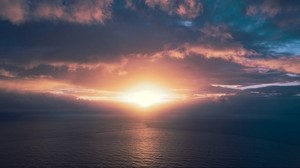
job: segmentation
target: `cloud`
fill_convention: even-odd
[[[45,112],[49,114],[58,112],[60,114],[65,114],[69,112],[79,112],[84,115],[90,112],[95,112],[96,115],[101,114],[101,116],[106,115],[123,115],[126,110],[119,108],[121,106],[116,106],[116,102],[106,101],[103,103],[99,101],[94,101],[79,99],[73,97],[65,94],[59,94],[31,92],[25,91],[21,92],[2,90],[0,88],[0,106],[1,112],[18,112],[14,119],[25,117],[21,114],[26,111],[26,117],[29,113],[36,112],[41,113]],[[5,120],[8,118],[0,118]],[[130,113],[127,114],[132,114],[131,110]]]
[[[184,3],[179,4],[177,11],[177,14],[182,17],[190,19],[196,18],[199,14],[203,12],[203,10],[202,3],[201,5],[198,1],[194,0],[188,0],[184,1]]]
[[[1,22],[1,27],[6,32],[1,39],[0,60],[4,65],[0,65],[0,73],[1,79],[45,79],[62,81],[80,86],[101,89],[106,89],[114,83],[122,83],[122,85],[129,85],[141,80],[153,79],[154,81],[182,87],[199,88],[214,83],[237,83],[242,85],[252,83],[268,83],[290,79],[285,73],[300,75],[297,47],[297,33],[276,25],[277,19],[286,20],[287,16],[281,15],[289,9],[282,6],[276,12],[273,8],[270,1],[262,2],[249,2],[253,7],[255,19],[245,16],[245,2],[234,3],[233,6],[221,1],[210,2],[202,1],[161,0],[131,1],[121,2],[89,0],[85,1],[43,0],[35,1],[25,0],[21,1],[15,0],[10,1],[0,0],[1,7],[6,10],[1,10],[1,18],[10,21],[15,24],[26,23],[17,26]],[[263,13],[268,17],[272,17],[272,22],[260,23],[255,22],[256,17],[266,18]],[[86,26],[82,24],[105,23],[113,17],[113,21],[105,25],[93,25]],[[16,13],[17,18],[13,15],[15,8],[22,12]],[[130,63],[121,63],[123,58],[128,59]],[[134,57],[139,55],[144,57],[147,61]],[[80,23],[81,24],[66,24],[60,22]],[[44,21],[53,21],[59,24],[53,24]],[[299,10],[290,9],[294,14]],[[203,5],[208,12],[203,13]],[[248,71],[244,69],[254,69],[258,71]],[[160,17],[162,13],[167,13],[162,17]],[[284,5],[282,0],[279,5]],[[127,9],[137,9],[132,11]],[[155,13],[153,16],[149,12]]]
[[[4,69],[0,69],[0,77],[12,78],[16,77],[13,73]]]
[[[279,71],[284,71],[290,73],[300,74],[300,57],[294,56],[282,56],[272,57],[268,55],[263,54],[250,49],[245,48],[241,43],[235,41],[234,37],[229,31],[227,26],[223,24],[217,25],[213,25],[207,24],[199,30],[200,34],[197,42],[191,43],[187,43],[180,45],[177,47],[163,50],[152,55],[152,59],[155,60],[160,58],[167,57],[178,59],[183,59],[190,56],[198,56],[206,58],[218,58],[233,62],[241,65],[247,67],[253,67],[263,69],[269,69]]]
[[[178,59],[183,59],[187,57],[196,55],[207,58],[219,58],[236,63],[237,63],[246,67],[250,67],[265,68],[280,71],[284,71],[290,73],[300,74],[300,57],[284,57],[284,56],[277,58],[270,58],[252,57],[262,55],[254,51],[245,49],[242,45],[237,43],[227,48],[220,48],[212,45],[204,44],[186,44],[177,48],[173,49],[166,50],[156,53],[151,57],[155,60],[164,57],[168,57]]]
[[[28,4],[23,0],[0,0],[0,18],[5,19],[3,20],[8,20],[13,23],[16,24],[18,24],[22,22],[26,19],[26,17],[28,10]]]
[[[244,60],[244,57],[252,55],[256,55],[257,54],[253,51],[248,50],[243,47],[239,45],[234,46],[236,45],[231,46],[231,48],[216,48],[215,46],[207,45],[192,45],[186,49],[190,50],[189,51],[189,53],[191,53],[206,57],[207,58],[221,58],[226,60],[230,60],[235,62],[239,62],[242,60]]]
[[[235,62],[240,64],[244,64],[250,60],[245,57],[250,56],[254,56],[259,54],[254,51],[248,50],[246,49],[241,45],[237,43],[227,47],[218,47],[208,44],[188,44],[188,43],[184,45],[177,48],[171,49],[167,49],[163,51],[155,53],[152,57],[154,60],[159,58],[168,57],[178,59],[183,59],[187,57],[196,55],[199,56],[207,58],[220,58],[226,60]]]
[[[207,24],[199,30],[202,34],[204,36],[200,37],[203,39],[201,40],[206,40],[211,39],[218,40],[222,42],[225,42],[229,40],[232,40],[233,38],[232,34],[229,31],[229,27],[224,24],[222,24],[216,25]]]
[[[200,55],[207,58],[221,58],[226,60],[230,60],[236,62],[238,62],[246,57],[251,56],[257,56],[260,54],[256,52],[251,50],[246,49],[241,43],[234,41],[234,37],[233,36],[229,31],[229,29],[227,25],[223,24],[216,25],[206,24],[205,26],[199,29],[200,34],[197,42],[186,46],[187,51],[188,49],[188,53]]]
[[[294,77],[292,78],[296,77],[294,78],[300,77],[300,75],[289,73],[285,74],[290,77]]]
[[[87,100],[108,101],[116,101],[116,97],[117,97],[119,93],[114,91],[94,89],[80,86],[74,85],[64,81],[60,81],[47,79],[33,79],[29,80],[23,79],[17,79],[13,80],[3,80],[1,81],[0,92],[4,90],[8,92],[19,93],[41,94],[45,94],[58,96],[63,97],[68,97],[73,99],[82,100]]]
[[[252,5],[248,6],[246,13],[247,15],[251,16],[255,15],[259,13],[261,13],[268,17],[273,17],[277,15],[281,10],[281,8],[278,0],[265,0],[259,5]]]
[[[0,0],[0,15],[2,19],[7,20],[15,24],[19,24],[26,21],[37,20],[54,20],[70,22],[75,23],[85,24],[98,23],[104,23],[107,19],[111,18],[111,10],[112,0],[87,0],[83,1],[77,0],[66,3],[62,0],[44,1],[15,0],[14,0]]]
[[[291,82],[279,82],[271,83],[267,83],[252,85],[245,86],[237,85],[226,85],[212,84],[212,86],[217,87],[233,89],[242,90],[255,89],[268,87],[273,86],[300,86],[300,81],[295,81]]]
[[[249,5],[251,6],[248,6],[246,13],[247,15],[251,16],[255,15],[258,11],[257,7],[253,5]]]
[[[292,31],[288,33],[292,33],[293,30],[297,32],[300,22],[299,16],[298,18],[300,8],[299,7],[299,1],[289,0],[265,0],[263,1],[250,1],[246,10],[246,15],[251,17],[256,20],[256,24],[252,22],[252,26],[255,27],[261,25],[266,24],[266,28],[270,26],[270,24],[267,24],[266,19],[271,19],[275,24],[271,27],[273,27],[273,31],[278,29],[279,28],[282,30],[287,30]],[[277,34],[280,32],[276,32]],[[289,32],[284,32],[287,33]]]
[[[248,50],[246,49],[238,42],[233,41],[233,36],[228,30],[227,26],[223,24],[217,25],[206,24],[204,27],[199,29],[200,34],[197,42],[193,43],[186,43],[174,49],[167,50],[158,53],[153,56],[156,57],[160,57],[167,56],[173,58],[182,59],[188,56],[193,55],[198,55],[202,56],[206,58],[221,58],[227,60],[233,60],[237,62],[244,57],[251,56],[255,56],[260,55],[254,51]]]
[[[31,80],[23,79],[14,79],[12,80],[0,80],[1,85],[0,86],[0,95],[2,90],[3,91],[15,93],[43,94],[52,95],[71,98],[74,100],[81,100],[105,102],[122,102],[119,97],[125,94],[127,90],[108,90],[91,88],[69,83],[65,81],[61,81],[48,79],[29,79]],[[174,89],[170,89],[170,92],[168,96],[168,100],[176,101],[181,100],[188,100],[192,99],[196,97],[199,98],[200,93],[196,96],[186,94],[190,91],[184,91],[180,90],[180,91]],[[212,95],[206,94],[202,98],[216,97],[218,95]],[[124,98],[128,100],[128,97]]]
[[[120,94],[118,92],[114,91],[103,90],[91,89],[75,86],[71,86],[67,87],[55,88],[47,90],[46,92],[49,93],[56,95],[61,95],[73,97],[77,99],[77,100],[81,100],[100,101],[116,101],[116,97]]]
[[[213,100],[217,101],[219,100],[223,100],[221,99],[227,98],[231,96],[235,96],[237,94],[233,93],[202,93],[198,94],[200,93],[195,93],[192,98],[195,99]]]
[[[167,12],[170,15],[174,15],[174,14],[178,15],[183,18],[189,19],[193,19],[199,16],[203,11],[203,7],[201,3],[196,0],[187,0],[183,1],[173,0],[146,0],[145,2],[150,8],[154,8],[157,7],[163,11]]]
[[[281,9],[280,8],[279,1],[277,0],[265,0],[260,7],[261,12],[265,14],[270,17],[273,17],[278,14]]]
[[[125,3],[125,8],[133,10],[136,10],[137,8],[134,2],[134,0],[126,0]]]
[[[251,66],[264,67],[275,70],[281,71],[285,71],[291,73],[300,74],[300,57],[278,57],[280,58],[266,59],[255,59],[245,60],[245,65]]]
[[[43,79],[62,81],[72,83],[79,85],[97,85],[99,86],[105,83],[107,86],[111,82],[109,79],[117,78],[121,77],[125,77],[128,73],[125,68],[128,59],[124,59],[119,61],[107,63],[103,62],[86,63],[68,62],[37,62],[33,64],[18,65],[6,63],[7,64],[0,64],[0,81],[1,83],[1,78],[5,79],[18,80],[39,80]],[[105,78],[105,81],[102,79]]]

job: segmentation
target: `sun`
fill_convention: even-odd
[[[129,103],[135,104],[141,107],[146,108],[153,105],[158,104],[165,102],[170,101],[172,97],[170,93],[167,90],[157,86],[149,85],[143,85],[131,89],[125,92],[121,93],[119,97],[118,96],[119,101]]]

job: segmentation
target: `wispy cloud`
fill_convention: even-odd
[[[198,56],[208,58],[218,58],[222,59],[242,65],[246,67],[255,67],[274,70],[279,71],[284,71],[289,73],[300,74],[300,57],[296,56],[283,56],[271,57],[250,49],[245,48],[242,44],[236,41],[233,36],[229,31],[227,26],[222,24],[218,25],[212,25],[208,24],[198,31],[200,32],[198,41],[193,43],[186,43],[174,48],[168,49],[155,53],[152,57],[154,60],[159,58],[168,57],[178,59],[183,59],[187,57],[194,56]]]
[[[285,74],[290,77],[300,77],[300,75],[289,73]]]
[[[247,66],[254,67],[252,66],[264,67],[275,70],[281,71],[285,71],[291,73],[300,74],[300,57],[290,57],[282,56],[282,57],[270,59],[249,59],[243,60],[242,64],[246,65]]]
[[[74,100],[94,101],[115,102],[123,102],[125,101],[119,98],[124,95],[128,91],[124,90],[113,90],[95,89],[90,87],[86,87],[68,83],[69,82],[46,79],[33,79],[29,80],[23,79],[17,79],[13,80],[0,80],[0,91],[7,91],[15,93],[24,93],[43,94],[47,94],[54,95],[62,97],[68,97]],[[199,98],[199,95],[190,95],[190,90],[182,90],[170,89],[170,93],[167,96],[168,101],[188,101],[194,98]],[[208,98],[217,96],[219,95],[212,95],[206,94],[204,97],[204,95],[200,98]],[[127,100],[124,102],[130,102],[132,97],[123,97]],[[133,91],[131,94],[136,95]]]
[[[233,89],[242,90],[255,89],[268,87],[273,86],[300,86],[300,81],[294,81],[292,82],[284,82],[280,83],[280,82],[271,83],[267,83],[251,85],[246,86],[238,85],[224,85],[216,84],[212,84],[212,86],[217,87]]]
[[[104,100],[108,101],[115,100],[116,96],[120,93],[113,91],[105,90],[101,90],[84,87],[71,84],[68,83],[63,81],[58,81],[46,79],[34,79],[28,80],[17,79],[15,80],[0,81],[1,85],[0,90],[6,90],[14,92],[18,92],[39,93],[44,93],[58,95],[62,96],[73,97],[74,99],[93,100]]]
[[[196,99],[209,99],[218,100],[225,97],[237,95],[233,93],[201,93],[203,94],[199,93],[195,93],[197,94],[193,94],[193,98]]]
[[[255,15],[259,13],[261,13],[269,17],[273,17],[279,13],[281,9],[278,0],[265,0],[259,5],[252,5],[248,6],[246,14],[251,16]]]
[[[167,49],[163,51],[158,52],[152,55],[152,58],[155,60],[159,58],[168,57],[178,59],[183,59],[190,56],[198,56],[208,58],[219,58],[239,64],[240,64],[246,67],[255,67],[271,69],[272,70],[283,71],[296,74],[300,74],[300,57],[287,57],[283,56],[278,58],[267,58],[251,57],[253,56],[257,56],[261,54],[251,50],[245,49],[242,45],[238,44],[234,44],[227,48],[219,48],[215,46],[211,45],[203,44],[185,44],[185,45],[172,49]]]
[[[192,19],[193,19],[199,16],[203,11],[203,7],[201,3],[196,0],[187,0],[183,1],[177,0],[146,0],[145,2],[149,7],[153,8],[157,7],[163,11],[167,12],[170,15],[174,15],[174,14],[178,15],[183,18]]]

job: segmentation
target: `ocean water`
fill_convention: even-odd
[[[252,167],[300,167],[300,150],[297,143],[287,143],[284,141],[278,141],[260,136],[250,136],[250,134],[241,134],[201,129],[193,129],[168,126],[168,123],[158,124],[149,124],[144,120],[121,117],[107,117],[92,115],[71,114],[63,115],[11,114],[1,114],[0,131],[0,167],[111,167]],[[209,122],[201,124],[201,127],[209,126]],[[280,136],[284,136],[284,131],[278,132]]]

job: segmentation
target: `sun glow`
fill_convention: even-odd
[[[144,86],[140,86],[132,89],[123,93],[119,96],[119,100],[123,102],[132,103],[145,108],[155,104],[157,104],[169,101],[172,99],[172,94],[165,89],[155,86],[145,85]]]

